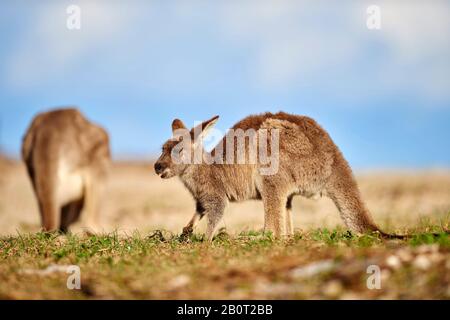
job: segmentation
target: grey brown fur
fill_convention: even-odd
[[[293,230],[291,213],[292,199],[296,194],[310,197],[323,194],[331,198],[337,207],[346,226],[359,233],[370,231],[380,231],[373,221],[362,199],[349,165],[326,131],[311,118],[279,112],[275,114],[269,113],[249,116],[236,124],[232,129],[268,129],[280,129],[279,150],[279,171],[273,175],[261,175],[259,171],[260,164],[176,164],[172,161],[171,152],[180,140],[170,139],[164,144],[162,154],[155,164],[155,171],[163,178],[178,176],[193,196],[197,204],[196,213],[183,231],[187,234],[191,233],[199,220],[205,215],[208,220],[206,237],[211,240],[229,202],[235,202],[253,199],[260,199],[264,202],[265,220],[265,230],[270,231],[277,237],[293,234]],[[213,126],[218,116],[201,124],[201,130],[206,130]],[[185,127],[181,121],[176,119],[171,126],[174,132]],[[191,133],[194,144],[198,144],[192,128]],[[217,151],[217,147],[211,151],[212,156]],[[227,135],[222,142],[225,146]]]
[[[60,230],[67,231],[70,225],[79,219],[82,210],[84,223],[90,232],[95,232],[99,230],[98,221],[98,214],[100,207],[101,197],[110,162],[109,138],[105,130],[89,121],[76,109],[61,109],[39,114],[33,120],[24,137],[22,147],[22,156],[32,183],[38,203],[41,216],[43,230],[48,231]]]

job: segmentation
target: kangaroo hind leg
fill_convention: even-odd
[[[43,174],[46,172],[35,175],[33,183],[36,196],[38,201],[39,209],[41,216],[42,227],[43,231],[47,232],[58,231],[60,222],[59,205],[55,195],[55,186],[51,174]]]
[[[279,238],[286,235],[286,214],[287,198],[283,193],[270,183],[265,183],[263,188],[262,197],[263,202],[264,206],[265,216],[265,223],[264,230],[272,232],[275,237]]]
[[[79,218],[84,205],[84,199],[80,199],[80,200],[73,201],[69,203],[62,207],[61,212],[61,216],[60,229],[63,233],[67,233],[69,230],[70,225],[76,222]]]
[[[217,228],[219,224],[223,217],[226,206],[226,201],[222,199],[213,199],[208,205],[205,209],[205,214],[207,217],[207,224],[206,237],[207,241],[211,242],[212,241]]]

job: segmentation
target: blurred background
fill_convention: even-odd
[[[450,3],[446,1],[321,1],[154,1],[19,1],[1,3],[0,18],[0,144],[3,151],[14,157],[18,157],[21,137],[35,113],[57,106],[77,105],[91,118],[106,127],[111,134],[113,151],[116,158],[150,157],[159,151],[160,145],[169,136],[171,119],[178,117],[191,124],[219,113],[221,117],[218,127],[224,131],[249,113],[280,110],[313,116],[330,132],[352,165],[359,168],[414,167],[450,166]],[[66,27],[67,7],[74,4],[81,8],[81,30],[70,30]],[[366,25],[368,6],[377,4],[381,10],[381,30],[369,30]]]
[[[450,6],[448,1],[264,1],[86,1],[20,1],[2,2],[0,15],[0,150],[11,159],[18,159],[22,136],[35,113],[59,106],[76,105],[91,119],[105,127],[110,132],[113,154],[116,160],[150,160],[157,156],[161,145],[170,135],[170,123],[177,116],[189,125],[217,114],[222,116],[217,126],[223,131],[248,114],[279,110],[311,116],[327,129],[350,163],[358,172],[428,170],[439,170],[440,184],[429,182],[432,189],[440,194],[439,206],[420,211],[416,195],[404,211],[448,213],[450,150]],[[146,187],[141,200],[149,201],[149,215],[167,205],[175,212],[184,211],[171,200],[152,210],[156,200],[149,200],[150,190],[169,186],[153,179]],[[81,29],[71,31],[66,25],[69,5],[77,5],[81,10]],[[366,26],[369,5],[378,5],[381,11],[381,30],[372,30]],[[383,190],[396,184],[387,182],[378,187]],[[417,177],[418,191],[424,180]],[[386,212],[392,210],[392,204],[386,203]],[[136,208],[125,207],[125,211],[136,212]],[[9,187],[12,195],[18,188]],[[137,191],[135,182],[129,189]],[[381,195],[374,193],[374,202]],[[367,181],[367,188],[374,186]]]

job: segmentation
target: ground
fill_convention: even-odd
[[[223,232],[210,244],[204,242],[196,235],[186,243],[170,233],[156,232],[145,236],[137,234],[127,237],[112,235],[85,237],[36,234],[1,238],[0,298],[7,299],[274,299],[443,299],[450,299],[450,239],[444,234],[434,237],[430,235],[417,236],[407,241],[382,241],[375,235],[354,236],[343,230],[316,230],[309,232],[298,232],[292,239],[277,240],[257,232],[247,232],[233,238]],[[53,265],[65,266],[76,265],[80,267],[81,290],[69,290],[67,286],[68,272],[57,269]],[[373,276],[379,270],[379,285]]]
[[[77,232],[78,225],[69,236],[39,233],[39,217],[31,187],[23,166],[15,161],[3,161],[0,166],[0,298],[15,299],[73,299],[137,298],[142,299],[225,299],[276,299],[281,298],[378,299],[450,299],[450,241],[447,235],[430,235],[450,227],[450,173],[444,170],[412,172],[385,171],[381,172],[358,172],[357,177],[364,198],[378,224],[386,230],[414,234],[410,239],[390,241],[380,239],[377,234],[358,236],[351,234],[343,227],[336,209],[328,198],[315,201],[299,198],[294,202],[295,236],[287,239],[276,240],[260,231],[263,224],[262,205],[256,201],[233,205],[228,208],[221,231],[212,244],[202,242],[203,222],[192,238],[185,241],[179,238],[180,230],[193,214],[194,204],[188,193],[176,179],[164,181],[155,176],[150,163],[114,165],[101,218],[106,234],[88,237]],[[65,272],[69,264],[80,267],[81,290],[68,290],[66,283],[70,274]]]

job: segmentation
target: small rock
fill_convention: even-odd
[[[417,269],[425,270],[429,269],[431,265],[431,261],[430,260],[427,256],[423,255],[420,255],[416,257],[413,263],[414,267],[419,268]]]
[[[19,273],[24,274],[30,275],[47,276],[57,273],[67,273],[71,266],[69,265],[60,265],[52,264],[47,267],[48,268],[42,269],[23,269],[19,271]]]
[[[394,292],[388,292],[390,293],[386,293],[378,297],[379,300],[393,300],[398,299],[398,294]]]
[[[325,285],[323,289],[323,294],[328,297],[331,298],[337,298],[342,294],[343,290],[343,286],[340,280],[332,280]]]
[[[190,277],[186,275],[178,275],[168,282],[170,283],[168,284],[171,289],[177,289],[185,286],[189,284],[190,282]]]
[[[303,286],[295,284],[279,283],[270,283],[263,281],[261,281],[256,283],[254,289],[255,293],[262,294],[260,293],[272,296],[284,296],[301,292],[303,291]]]
[[[335,266],[335,264],[333,260],[325,260],[317,262],[316,262],[303,266],[293,269],[290,274],[294,278],[308,278],[316,275],[322,273],[328,272],[332,270]]]
[[[386,264],[391,268],[394,269],[398,269],[400,268],[402,264],[400,258],[394,255],[390,255],[386,260]]]
[[[230,299],[233,300],[245,300],[248,295],[249,294],[245,291],[241,289],[235,289],[230,292]]]
[[[438,244],[434,244],[432,245],[423,245],[419,246],[416,250],[418,254],[432,253],[439,252],[439,246]]]
[[[341,296],[340,300],[361,300],[362,298],[362,296],[357,294],[356,292],[350,292],[352,291],[345,293]]]

